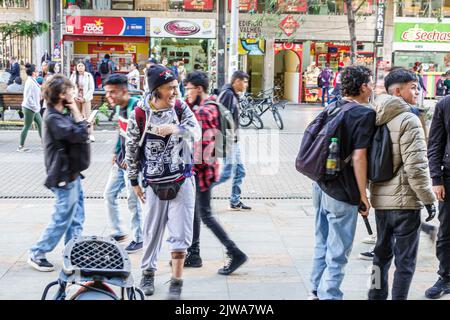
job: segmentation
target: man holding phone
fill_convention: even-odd
[[[104,196],[106,203],[113,232],[112,236],[116,241],[121,242],[127,240],[127,234],[123,225],[123,220],[120,214],[117,200],[120,193],[126,186],[128,207],[132,217],[132,226],[134,238],[125,249],[128,253],[133,253],[141,250],[143,245],[142,230],[142,211],[141,206],[134,192],[127,174],[127,165],[125,162],[125,144],[128,119],[137,104],[139,100],[137,97],[131,97],[128,91],[128,80],[126,76],[121,74],[112,74],[105,81],[104,86],[106,98],[111,106],[116,106],[116,112],[119,116],[118,124],[119,130],[119,134],[118,138],[112,159],[112,166],[108,182],[104,192]]]

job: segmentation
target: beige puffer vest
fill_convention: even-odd
[[[427,148],[424,131],[420,119],[410,111],[410,107],[403,99],[387,95],[382,95],[376,101],[376,126],[387,124],[393,146],[393,164],[394,172],[398,170],[395,177],[388,181],[380,183],[370,183],[370,198],[372,206],[376,209],[381,210],[421,209],[423,204],[430,204],[435,201],[435,197],[432,191],[427,156]]]

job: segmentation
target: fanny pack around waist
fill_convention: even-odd
[[[182,185],[186,179],[185,178],[181,179],[182,180],[166,183],[162,183],[156,184],[154,183],[150,184],[150,186],[157,197],[161,200],[171,200],[175,199]]]

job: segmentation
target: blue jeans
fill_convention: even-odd
[[[330,99],[329,92],[329,87],[322,87],[322,105],[325,105],[325,93],[327,96],[327,103],[328,103]]]
[[[243,179],[246,175],[244,166],[241,159],[241,155],[239,145],[238,143],[234,143],[233,146],[232,151],[230,156],[225,158],[224,163],[224,167],[221,174],[219,181],[214,184],[215,185],[221,184],[229,179],[233,175],[232,189],[230,201],[231,205],[236,205],[240,203],[241,190],[241,186]]]
[[[313,183],[313,201],[316,212],[315,225],[315,245],[313,263],[311,278],[312,290],[317,291],[317,295],[320,300],[340,300],[344,297],[340,287],[344,277],[344,269],[351,251],[355,233],[358,214],[358,206],[339,201],[332,198],[322,191],[316,183]]]
[[[129,179],[128,179],[126,170],[122,169],[115,163],[111,169],[109,178],[104,192],[104,196],[106,203],[113,232],[113,236],[121,236],[126,235],[122,217],[120,213],[117,199],[122,190],[126,187],[127,189],[127,198],[128,208],[132,216],[132,228],[134,235],[134,241],[139,242],[143,242],[142,233],[142,211],[140,203],[135,194]]]
[[[81,180],[79,176],[77,179],[69,183],[65,187],[51,188],[56,197],[55,209],[50,222],[47,226],[43,234],[39,240],[30,250],[30,256],[35,259],[45,258],[45,254],[52,251],[57,245],[65,233],[65,238],[64,243],[67,244],[74,236],[81,236],[83,229],[83,224],[85,219],[84,200],[84,196],[81,184]]]

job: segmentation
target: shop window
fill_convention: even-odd
[[[134,10],[134,0],[111,0],[111,9],[116,10]]]
[[[170,1],[168,0],[135,0],[136,11],[137,10],[144,10],[161,11],[165,11],[169,10],[169,5]]]
[[[73,6],[76,6],[81,9],[93,9],[93,0],[65,0],[64,3],[64,8],[69,8]]]
[[[442,10],[444,18],[445,17],[450,17],[450,0],[443,0],[443,10]]]
[[[171,5],[171,9],[179,10],[192,11],[197,11],[210,12],[214,10],[214,6],[215,2],[214,0],[171,0]],[[172,8],[172,6],[176,4],[174,3],[178,3],[176,8]]]
[[[406,0],[397,3],[396,15],[402,17],[439,17],[443,11],[445,16],[445,3],[448,3],[449,9],[450,11],[450,1],[446,0]]]
[[[0,1],[0,8],[29,8],[29,0],[3,0],[5,1]]]

